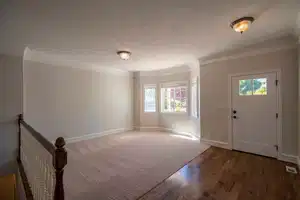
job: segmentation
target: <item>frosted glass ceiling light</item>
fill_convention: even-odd
[[[241,34],[249,29],[250,25],[253,23],[254,19],[253,17],[243,17],[241,18],[236,20],[230,24],[230,27],[236,31],[237,32],[241,33]]]
[[[126,51],[118,51],[117,53],[120,57],[121,59],[126,60],[130,59],[131,53],[132,52]]]

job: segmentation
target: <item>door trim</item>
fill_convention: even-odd
[[[277,155],[276,158],[280,160],[282,153],[282,105],[281,80],[281,69],[269,69],[271,70],[266,70],[241,73],[229,74],[228,77],[228,109],[229,107],[228,114],[228,145],[231,150],[233,150],[233,121],[231,115],[232,117],[232,79],[233,77],[242,76],[253,75],[265,73],[276,73],[277,79],[279,81],[277,87],[277,111],[279,115],[277,119],[277,123],[276,128],[277,129],[276,134],[278,149]]]

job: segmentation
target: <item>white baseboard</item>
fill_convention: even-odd
[[[135,126],[136,130],[148,132],[155,131],[161,131],[165,130],[161,127],[136,127]]]
[[[93,133],[81,136],[73,137],[69,138],[65,138],[66,143],[73,143],[85,140],[87,140],[100,137],[107,135],[119,133],[129,131],[134,129],[132,128],[120,128],[118,129],[114,129],[108,130],[98,133]]]
[[[201,142],[208,144],[212,146],[218,147],[226,149],[230,149],[231,151],[231,148],[230,148],[228,143],[226,142],[211,140],[205,139],[201,138],[203,139],[200,139],[200,143]]]
[[[68,138],[65,138],[66,143],[73,143],[85,140],[87,140],[100,137],[107,135],[119,133],[128,131],[133,130],[143,131],[148,132],[154,131],[163,132],[167,132],[184,135],[190,135],[191,133],[177,131],[169,128],[157,127],[139,127],[135,126],[131,128],[127,128],[113,129],[109,130],[98,133],[93,133],[81,136]]]
[[[170,128],[162,128],[162,131],[166,132],[175,133],[173,132],[174,130]]]
[[[181,131],[177,131],[176,129],[161,127],[135,127],[134,126],[135,130],[144,131],[155,131],[164,132],[168,132],[176,134],[185,135],[191,135],[195,136],[199,138],[200,136],[195,135],[197,134]]]
[[[283,153],[279,156],[278,160],[279,160],[291,163],[297,164],[299,158],[296,156]]]

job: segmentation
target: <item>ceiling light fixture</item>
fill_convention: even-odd
[[[248,30],[251,23],[253,23],[254,19],[253,17],[243,17],[234,21],[230,24],[230,27],[235,30],[235,31],[240,33],[242,34],[243,32]]]
[[[120,57],[120,58],[124,60],[128,60],[130,58],[131,54],[131,52],[122,50],[123,51],[118,51],[117,53]]]

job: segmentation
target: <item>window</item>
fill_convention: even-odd
[[[252,95],[252,79],[247,79],[249,80],[239,80],[239,95],[242,96]]]
[[[156,86],[154,85],[145,85],[144,88],[144,112],[156,112]]]
[[[259,78],[257,79],[251,79],[243,80],[239,80],[239,95],[241,96],[258,95],[267,95],[267,78]]]
[[[187,112],[187,89],[186,84],[184,85],[164,86],[165,85],[162,86],[161,91],[161,112],[183,112]]]
[[[258,79],[253,79],[253,95],[267,95],[267,78],[260,78]]]
[[[192,80],[191,87],[191,114],[193,117],[198,118],[198,78],[196,78]]]

